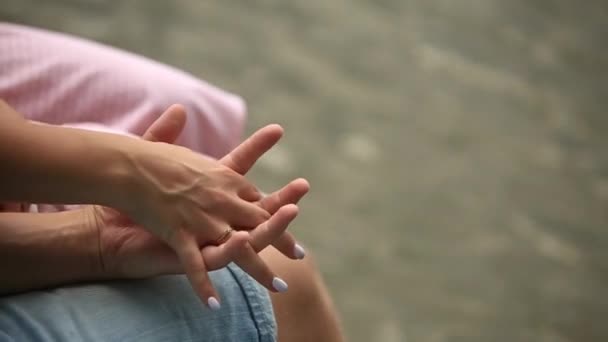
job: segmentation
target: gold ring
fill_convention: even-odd
[[[231,228],[227,228],[221,235],[218,239],[215,240],[216,244],[219,245],[220,245],[227,241],[231,235],[233,231],[233,229]]]

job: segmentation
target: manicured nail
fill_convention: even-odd
[[[215,311],[219,310],[221,306],[218,300],[214,297],[209,297],[207,303],[210,309],[214,311]]]
[[[277,277],[274,277],[272,281],[273,288],[279,292],[284,292],[288,290],[288,284],[283,280]]]
[[[303,247],[296,243],[294,249],[294,255],[295,255],[297,259],[302,259],[305,257],[306,253]]]

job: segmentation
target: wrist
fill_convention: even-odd
[[[87,132],[92,134],[87,136],[87,142],[96,157],[96,166],[91,176],[89,193],[94,194],[96,200],[85,202],[89,204],[97,204],[123,210],[127,210],[134,200],[138,180],[135,171],[131,162],[132,155],[138,150],[138,139],[114,134],[107,133]]]
[[[3,158],[4,167],[0,169],[0,199],[8,201],[19,201],[35,203],[82,204],[100,204],[108,206],[123,205],[130,185],[135,181],[128,158],[128,151],[138,140],[120,135],[49,125],[43,125],[28,122],[16,125],[1,138],[12,143],[0,145],[0,154]]]
[[[82,243],[87,245],[86,250],[81,254],[86,255],[86,259],[88,260],[85,273],[90,279],[99,280],[112,278],[108,271],[103,257],[101,243],[101,218],[99,215],[99,206],[89,205],[77,210],[80,211],[82,225],[81,232],[79,236]]]
[[[48,228],[49,235],[55,237],[48,241],[48,252],[49,261],[58,265],[63,265],[65,282],[74,282],[96,280],[102,275],[100,266],[98,236],[97,232],[92,225],[88,224],[88,213],[86,208],[84,208],[56,213],[36,215],[54,215]]]
[[[87,226],[83,210],[79,209],[57,213],[0,213],[0,266],[7,276],[0,285],[0,293],[10,293],[79,282],[100,279],[99,257],[96,233]]]

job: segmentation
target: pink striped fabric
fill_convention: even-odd
[[[53,124],[139,135],[171,104],[180,103],[186,107],[188,115],[187,125],[177,143],[196,151],[217,158],[223,156],[239,143],[244,128],[246,113],[245,104],[241,98],[222,90],[179,70],[130,53],[97,43],[66,35],[33,28],[0,22],[0,97],[30,120]],[[63,209],[52,206],[38,206],[43,210]]]

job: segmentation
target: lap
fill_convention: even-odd
[[[0,341],[68,341],[75,340],[100,341],[275,341],[276,326],[268,292],[236,266],[231,265],[226,268],[209,273],[222,298],[222,308],[214,313],[203,305],[193,292],[184,276],[176,275],[136,281],[117,281],[94,284],[86,284],[28,293],[0,298]]]
[[[186,106],[188,113],[188,126],[177,142],[201,153],[220,157],[233,148],[239,140],[245,117],[245,106],[241,99],[178,70],[119,50],[73,37],[15,25],[0,23],[0,50],[7,52],[0,55],[0,96],[30,119],[55,124],[69,124],[94,123],[111,129],[138,135],[171,103],[180,103]],[[221,312],[209,312],[197,299],[183,276],[169,276],[137,281],[125,281],[79,285],[0,298],[0,341],[95,340],[145,341],[166,340],[189,341],[273,341],[276,330],[271,304],[266,291],[236,267],[210,273],[222,299]]]

